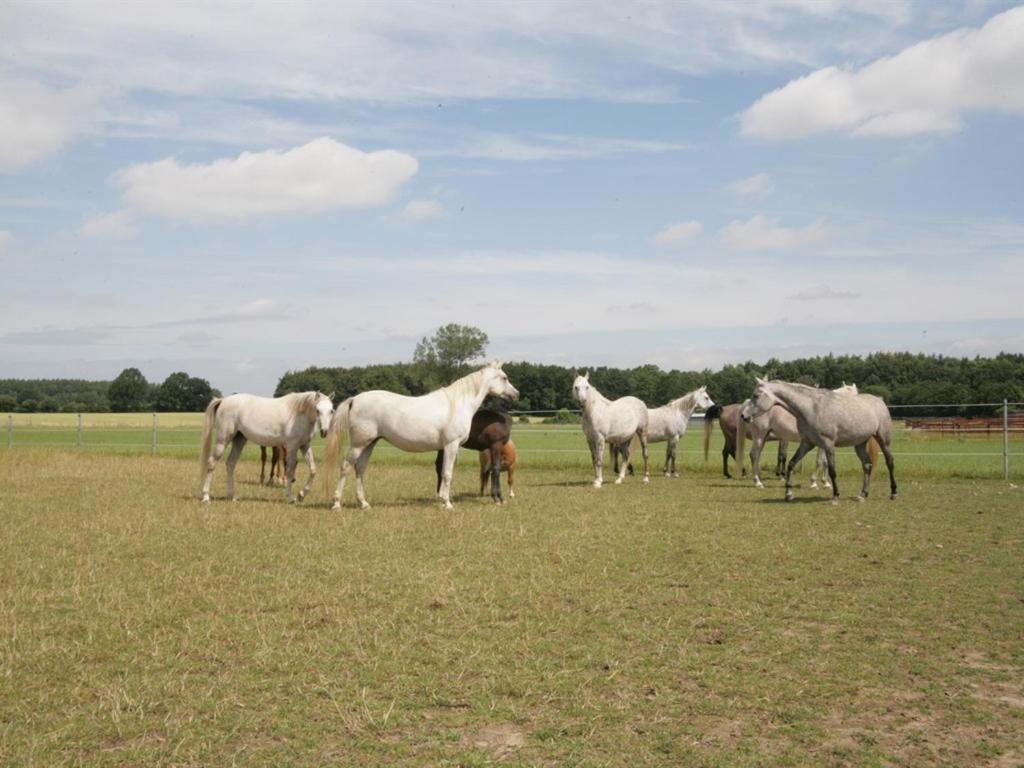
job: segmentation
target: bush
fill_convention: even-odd
[[[559,410],[552,416],[543,421],[544,424],[577,424],[581,423],[581,416],[563,408]]]

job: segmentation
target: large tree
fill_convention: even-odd
[[[463,374],[467,365],[483,357],[488,343],[488,338],[485,332],[475,327],[451,323],[441,327],[430,337],[425,337],[417,344],[414,354],[414,362],[425,367],[439,379],[439,383],[445,384]]]
[[[214,391],[207,380],[196,377],[192,377],[184,372],[176,372],[169,375],[158,389],[155,405],[156,410],[164,412],[190,412],[203,411],[214,395]]]
[[[124,369],[111,383],[108,390],[108,399],[111,411],[116,412],[133,412],[145,410],[149,404],[148,399],[150,391],[149,383],[139,369],[133,367]]]

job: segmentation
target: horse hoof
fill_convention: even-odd
[[[838,497],[832,497],[831,502],[832,506],[838,506],[840,502]]]
[[[757,482],[756,484],[755,482],[755,487],[759,489],[763,489],[765,487],[763,483],[761,482]]]
[[[862,503],[866,501],[866,497],[862,495],[857,495],[856,500],[860,503]]]
[[[680,477],[680,474],[677,472],[673,472],[672,475],[672,477],[676,478]]]
[[[650,477],[645,475],[642,480],[643,485],[644,484],[649,484],[650,480]]]
[[[302,501],[304,500],[305,496],[306,495],[304,491],[300,491],[297,496],[297,500],[301,502]]]
[[[510,490],[509,495],[509,497],[510,499],[515,497],[515,496],[514,492]]]
[[[602,486],[602,482],[600,481],[594,481],[592,485],[594,489],[600,489]]]
[[[615,485],[619,485],[622,484],[623,480],[620,476],[619,478],[616,478],[614,482]]]
[[[897,495],[896,493],[892,493],[890,497],[891,500],[895,500],[897,499]]]
[[[367,502],[361,502],[360,506],[362,510],[367,510],[371,509],[371,505]]]
[[[331,507],[331,511],[340,511],[341,509],[341,503],[337,501],[335,501]]]
[[[201,499],[201,503],[210,503],[210,496],[208,495],[204,495]]]
[[[794,495],[791,493],[787,492],[784,497],[784,498],[786,502],[790,502],[794,500]]]
[[[811,489],[818,489],[819,486],[818,486],[817,482],[812,482],[809,487]]]

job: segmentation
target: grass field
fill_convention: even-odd
[[[320,484],[304,506],[286,506],[280,489],[259,487],[251,459],[239,465],[241,501],[198,504],[195,453],[179,457],[31,448],[4,452],[0,477],[0,764],[26,766],[590,765],[1015,765],[1024,763],[1024,597],[1022,491],[1002,481],[952,479],[897,457],[902,498],[888,501],[883,472],[871,501],[830,506],[825,495],[801,487],[796,503],[783,504],[777,480],[764,491],[722,477],[688,453],[685,477],[593,489],[577,433],[516,430],[523,445],[516,500],[499,508],[476,497],[474,457],[465,455],[456,473],[456,509],[446,513],[432,499],[431,457],[376,452],[366,480],[372,511],[355,511],[350,487],[343,512],[330,513]],[[847,467],[844,492],[856,491],[856,471]],[[223,496],[223,469],[217,469],[214,492]]]

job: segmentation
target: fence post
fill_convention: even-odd
[[[13,445],[13,418],[12,414],[8,414],[7,421],[7,447],[10,449]]]
[[[82,446],[82,414],[78,412],[77,417],[76,447],[80,449]]]
[[[152,415],[152,432],[151,455],[156,455],[157,447],[157,414],[155,411]]]
[[[1009,445],[1008,434],[1009,430],[1008,425],[1008,400],[1004,397],[1003,408],[1003,458],[1004,480],[1009,481]]]

